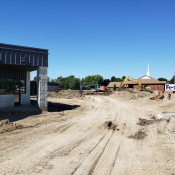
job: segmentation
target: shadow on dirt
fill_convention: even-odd
[[[59,103],[48,102],[48,112],[61,112],[67,110],[72,110],[77,108],[81,106],[79,105],[71,105]]]
[[[77,108],[81,106],[79,105],[70,105],[61,103],[53,102],[48,102],[48,112],[60,112],[68,110],[72,110]],[[35,100],[31,100],[31,102],[29,102],[33,105],[37,105],[37,101]]]
[[[38,115],[42,113],[42,110],[38,107],[37,106],[37,101],[35,100],[31,100],[30,105],[16,106],[8,107],[0,109],[0,121],[2,120],[6,120],[6,119],[10,122],[15,122],[24,119],[28,117],[30,117],[34,115]],[[81,106],[77,105],[71,105],[59,103],[48,102],[48,112],[60,112],[68,110],[72,110],[77,108]]]
[[[0,121],[6,119],[10,120],[8,121],[11,122],[18,121],[33,115],[38,115],[42,113],[42,110],[36,106],[30,105],[26,105],[24,106],[20,106],[10,107],[2,108],[0,112]]]
[[[138,131],[138,132],[134,134],[136,135],[131,135],[127,137],[129,138],[139,140],[145,139],[144,138],[148,135],[146,133],[142,131]]]

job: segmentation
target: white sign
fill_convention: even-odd
[[[175,84],[165,84],[165,91],[168,90],[170,90],[175,91]]]

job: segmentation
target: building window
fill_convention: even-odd
[[[19,80],[21,81],[17,80],[2,78],[0,78],[0,94],[8,94],[19,93],[19,90],[21,94],[25,94],[26,92],[26,81],[24,80]]]
[[[14,80],[14,93],[18,93],[19,91],[19,80]]]
[[[13,92],[13,79],[7,79],[6,84],[6,93],[8,94],[12,94]]]
[[[8,94],[19,93],[19,92],[23,94],[26,93],[26,71],[21,70],[17,69],[13,69],[8,67],[2,66],[0,66],[0,94]]]
[[[26,91],[26,85],[25,80],[20,80],[20,93],[25,93]]]

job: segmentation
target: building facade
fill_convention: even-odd
[[[37,70],[37,80],[38,78],[37,89],[38,93],[37,100],[38,106],[42,109],[47,110],[47,78],[48,56],[48,50],[46,49],[34,48],[30,47],[5,44],[0,43],[0,108],[11,106],[21,105],[25,105],[30,104],[30,72]]]

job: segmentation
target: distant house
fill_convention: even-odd
[[[154,90],[159,90],[163,91],[165,88],[166,81],[160,81],[153,78],[147,75],[144,76],[137,79],[141,84],[142,85],[142,89],[145,89],[146,86],[150,86],[151,88],[151,90],[156,91]],[[139,85],[135,82],[131,81],[127,81],[124,87],[129,88],[139,89]],[[119,89],[121,82],[110,82],[107,87],[109,89],[113,89],[115,83],[117,89],[118,87]]]
[[[138,80],[141,84],[142,87],[140,88],[145,89],[146,86],[150,86],[152,91],[161,90],[161,91],[165,90],[165,84],[168,82],[164,81],[160,81],[155,79],[151,77],[150,78],[149,67],[149,62],[148,65],[147,74],[135,80]],[[127,81],[124,86],[126,88],[130,88],[139,89],[139,85],[136,82],[132,81]],[[110,82],[107,87],[108,89],[112,89],[114,88],[114,84],[115,84],[117,89],[118,87],[119,89],[121,82]]]

